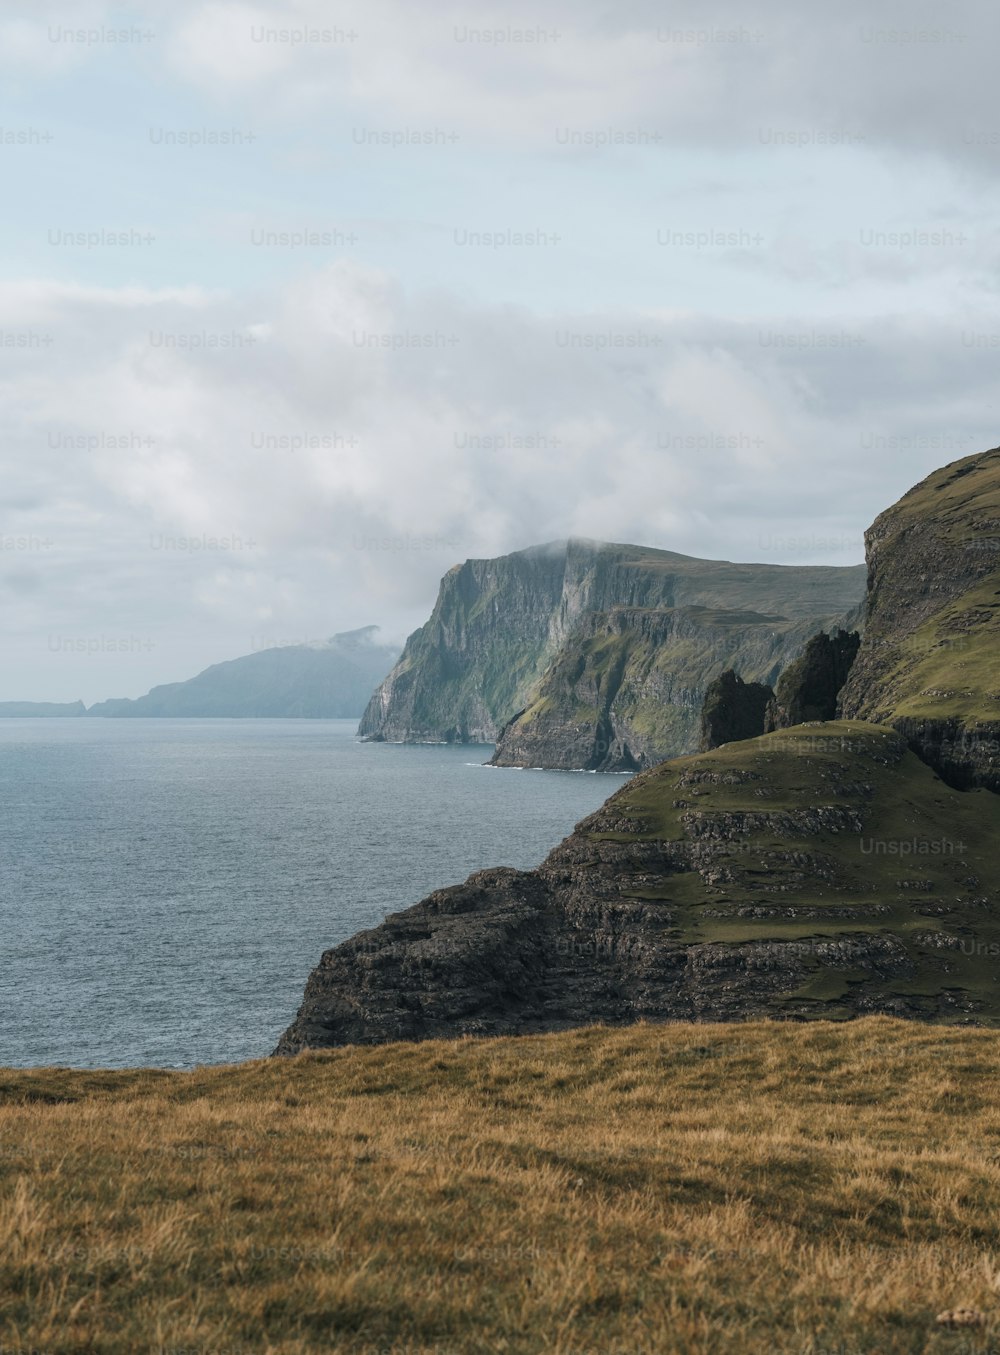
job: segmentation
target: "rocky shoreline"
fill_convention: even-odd
[[[989,1020],[1000,1013],[977,984],[963,989],[963,936],[995,934],[1000,955],[1000,919],[985,914],[1000,887],[1000,870],[983,844],[982,827],[1000,832],[1000,798],[968,807],[908,751],[900,735],[870,725],[811,724],[665,764],[632,779],[530,873],[501,868],[479,872],[328,951],[309,979],[302,1008],[275,1052],[288,1055],[307,1048],[444,1036],[518,1034],[596,1022],[833,1017],[877,1013],[928,1019]],[[864,842],[895,841],[896,780],[919,810],[908,829],[917,841],[931,843],[944,831],[966,839],[962,856],[938,854],[919,861],[864,853]],[[789,800],[787,779],[808,781],[809,798]],[[966,819],[975,808],[985,811],[979,827]]]

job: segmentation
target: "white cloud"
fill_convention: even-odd
[[[555,132],[645,131],[659,133],[665,144],[710,144],[745,150],[839,134],[853,146],[877,155],[892,147],[997,166],[1000,133],[992,96],[992,56],[1000,30],[1000,12],[980,0],[936,12],[893,3],[875,16],[861,0],[806,15],[788,0],[765,0],[749,12],[734,0],[720,0],[709,17],[698,5],[664,12],[659,4],[633,2],[609,13],[603,5],[554,0],[543,13],[525,3],[444,5],[429,11],[395,0],[344,0],[333,16],[321,0],[258,6],[213,2],[178,4],[166,47],[172,70],[218,97],[244,97],[266,86],[276,112],[350,104],[383,127],[441,124],[469,136],[555,150]],[[254,41],[253,32],[297,29],[335,35],[331,41]],[[931,96],[947,86],[947,100]]]
[[[7,696],[29,695],[41,673],[50,698],[134,693],[248,649],[261,632],[310,638],[376,620],[397,633],[425,617],[441,573],[456,561],[573,534],[654,544],[705,556],[855,562],[870,518],[931,468],[997,441],[988,425],[995,374],[993,183],[1000,143],[990,68],[1000,17],[984,4],[960,4],[944,17],[893,4],[873,24],[860,0],[806,15],[787,0],[675,10],[637,0],[618,7],[554,0],[543,16],[522,1],[419,7],[396,0],[344,0],[334,15],[318,0],[152,0],[129,11],[156,34],[135,48],[157,122],[192,128],[229,121],[265,134],[240,155],[162,154],[122,173],[120,91],[135,111],[136,66],[111,66],[110,44],[52,41],[48,27],[117,25],[117,5],[9,0],[0,19],[0,62],[23,100],[18,126],[50,121],[58,135],[31,160],[12,145],[12,238],[35,264],[0,284],[0,331],[31,342],[0,348],[0,536],[30,542],[0,553]],[[32,173],[58,155],[78,187],[105,182],[107,225],[122,224],[137,200],[156,229],[156,248],[140,255],[60,254],[61,280],[48,277],[44,212],[83,212],[81,195],[52,204],[28,191]],[[274,250],[245,259],[236,247],[266,216],[280,227],[360,221],[358,258],[291,274]],[[454,222],[510,224],[515,210],[567,237],[557,256],[473,255],[443,249]],[[443,156],[425,177],[418,157],[354,154],[355,128],[456,130],[470,183],[454,192]],[[646,249],[656,224],[758,228],[766,243],[740,254]],[[153,645],[122,657],[53,660],[48,634],[102,635],[117,627]],[[898,226],[969,230],[969,245],[910,249],[864,244],[865,229],[890,230]],[[659,134],[638,156],[602,157],[593,143],[607,132]],[[250,278],[245,287],[187,286],[188,278]],[[835,132],[858,135],[842,149],[815,143]],[[321,34],[305,42],[279,35],[306,26]],[[530,307],[473,298],[528,296]],[[552,265],[549,309],[536,297]]]
[[[242,90],[280,76],[294,66],[296,49],[289,44],[264,41],[264,34],[255,41],[255,34],[272,26],[277,29],[289,26],[287,13],[283,16],[268,8],[240,3],[236,0],[211,0],[195,7],[174,29],[167,46],[167,61],[173,69],[214,92],[221,87]]]
[[[571,534],[649,543],[711,557],[755,558],[763,538],[800,541],[790,559],[859,560],[861,528],[929,468],[985,446],[974,412],[994,381],[990,352],[963,347],[961,324],[880,323],[845,332],[847,347],[823,347],[823,335],[801,317],[776,317],[769,332],[812,348],[760,344],[761,325],[646,315],[549,316],[469,305],[445,294],[412,295],[385,273],[342,262],[252,299],[173,290],[143,292],[33,285],[17,293],[19,324],[49,323],[57,342],[20,358],[16,379],[0,379],[7,467],[27,466],[23,500],[4,507],[3,533],[44,532],[55,544],[24,559],[1,560],[20,626],[29,600],[43,628],[68,611],[90,631],[119,615],[134,629],[143,609],[197,667],[211,637],[213,658],[240,652],[265,621],[283,633],[311,634],[376,620],[400,631],[426,614],[440,574],[454,562]],[[149,337],[245,338],[253,324],[264,328],[266,340],[223,349],[152,346]],[[556,336],[646,336],[638,349],[564,347]],[[238,547],[150,548],[153,537],[230,540]],[[884,444],[888,434],[937,435],[938,444]],[[162,648],[142,664],[165,679]],[[829,548],[831,517],[845,524],[842,541]],[[408,346],[415,335],[430,336],[429,346]]]
[[[0,69],[6,70],[15,79],[27,73],[53,77],[85,62],[96,50],[95,42],[77,37],[81,32],[93,34],[107,27],[116,26],[112,19],[114,6],[107,0],[26,0],[5,0],[4,10],[0,17]]]
[[[556,150],[555,132],[658,131],[665,145],[712,145],[747,151],[773,144],[775,135],[802,139],[839,132],[859,138],[851,144],[876,156],[894,148],[968,161],[993,172],[1000,156],[1000,126],[992,95],[993,56],[1000,33],[1000,11],[981,0],[962,0],[947,10],[890,2],[874,14],[862,0],[806,14],[789,0],[759,0],[750,12],[735,0],[718,0],[710,15],[691,3],[665,11],[651,0],[634,0],[612,10],[594,0],[553,0],[542,12],[521,0],[505,6],[483,0],[424,9],[401,0],[342,0],[333,13],[324,0],[252,4],[237,0],[146,0],[129,11],[157,32],[143,52],[218,102],[249,102],[260,116],[290,117],[343,107],[379,126],[443,125],[471,138]],[[0,63],[16,73],[58,74],[107,53],[109,44],[52,41],[52,32],[123,27],[120,8],[100,0],[8,0],[0,25]]]

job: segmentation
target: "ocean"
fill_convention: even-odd
[[[0,1066],[187,1068],[266,1056],[297,1010],[308,974],[324,950],[477,869],[497,865],[532,868],[583,818],[624,782],[621,776],[486,768],[490,747],[360,744],[355,721],[86,719],[0,719]]]

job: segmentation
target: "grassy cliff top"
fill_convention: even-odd
[[[524,1355],[577,1355],[581,1352],[708,1355],[881,1351],[885,1354],[968,1355],[1000,1343],[995,1223],[1000,1207],[998,1036],[983,1030],[947,1030],[882,1019],[851,1023],[639,1026],[523,1038],[358,1048],[193,1072],[0,1071],[0,1340],[5,1350],[107,1355],[158,1351],[459,1355],[497,1350]],[[963,1305],[983,1312],[983,1326],[970,1335],[938,1325],[937,1314]]]
[[[845,712],[872,720],[958,720],[968,727],[1000,722],[1000,671],[996,662],[1000,646],[1000,448],[952,463],[927,477],[878,518],[867,535],[876,584],[870,599],[869,623],[855,670],[844,691]]]
[[[594,841],[678,843],[687,853],[691,870],[656,881],[642,897],[660,898],[678,907],[681,942],[799,941],[814,967],[812,979],[781,1008],[788,1014],[847,1016],[842,1000],[861,976],[830,954],[830,944],[862,935],[881,937],[897,949],[902,968],[885,978],[885,992],[909,999],[919,1010],[945,988],[989,1021],[1000,1021],[1000,864],[1000,798],[987,791],[959,792],[944,784],[891,729],[853,721],[808,724],[667,762],[633,779],[577,830]]]
[[[877,531],[881,525],[891,522],[893,526],[902,529],[915,523],[933,520],[936,529],[943,535],[961,538],[969,531],[976,531],[984,524],[992,524],[1000,532],[1000,448],[995,448],[951,463],[930,474],[877,519],[872,530]]]
[[[1000,827],[1000,799],[985,792],[960,792],[949,788],[905,746],[903,739],[890,728],[847,720],[809,723],[668,761],[634,778],[579,827],[590,836],[626,839],[700,840],[712,835],[712,820],[718,820],[720,832],[734,815],[752,832],[755,818],[763,823],[782,813],[807,813],[824,806],[850,811],[870,831],[902,829],[911,836],[922,833],[965,835],[971,850],[987,844]],[[856,848],[840,831],[819,831],[814,838],[840,857]],[[1000,861],[984,861],[991,885],[1000,887]],[[606,825],[625,818],[633,819],[634,832],[608,831]]]

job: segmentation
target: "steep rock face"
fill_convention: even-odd
[[[859,653],[839,701],[843,715],[891,725],[904,734],[913,749],[955,787],[982,786],[1000,792],[1000,448],[955,462],[929,476],[878,518],[865,536],[869,581],[866,630]]]
[[[730,742],[759,737],[764,731],[765,719],[769,703],[774,699],[773,689],[767,684],[746,682],[732,669],[725,671],[708,686],[700,719],[700,751],[706,752]]]
[[[830,722],[805,726],[662,764],[630,781],[530,873],[501,868],[477,873],[327,952],[309,980],[301,1009],[277,1048],[284,1055],[306,1048],[444,1036],[528,1033],[599,1021],[841,1018],[874,1011],[925,1019],[1000,1024],[997,956],[1000,952],[1000,867],[994,847],[1000,830],[1000,800],[981,790],[966,795],[944,785],[890,729],[858,723]]]
[[[838,696],[846,681],[860,645],[860,634],[839,629],[832,635],[820,633],[810,639],[803,654],[783,671],[766,713],[765,732],[791,727],[812,720],[831,720],[836,718]]]
[[[768,683],[800,652],[815,624],[749,612],[690,606],[655,610],[617,609],[587,616],[567,641],[539,683],[533,701],[502,730],[491,763],[498,766],[531,766],[625,772],[643,769],[667,758],[695,750],[699,743],[701,714],[709,681],[728,667],[735,667],[752,680]]]
[[[431,619],[409,639],[401,659],[370,701],[358,732],[370,740],[494,742],[504,730],[496,764],[632,769],[694,745],[705,680],[731,663],[741,641],[734,641],[733,626],[745,625],[765,667],[785,664],[796,650],[784,637],[802,621],[800,643],[820,625],[831,624],[856,604],[863,590],[863,568],[745,565],[699,560],[665,551],[573,540],[490,560],[470,560],[446,574]],[[662,663],[662,648],[676,638],[683,643],[675,662]],[[730,632],[707,643],[698,633],[702,622]],[[683,647],[694,645],[711,663],[708,671],[692,662]]]
[[[909,745],[950,785],[960,789],[984,787],[996,793],[1000,790],[1000,722],[967,722],[960,718],[938,718],[917,719],[897,715],[891,722],[894,728],[906,738]]]
[[[566,580],[571,552],[560,546],[536,548],[493,560],[470,560],[451,569],[443,578],[431,619],[408,639],[401,658],[370,698],[358,729],[363,738],[402,742],[493,742],[499,723],[514,710],[518,696],[536,680],[557,644],[574,604],[572,583]]]

